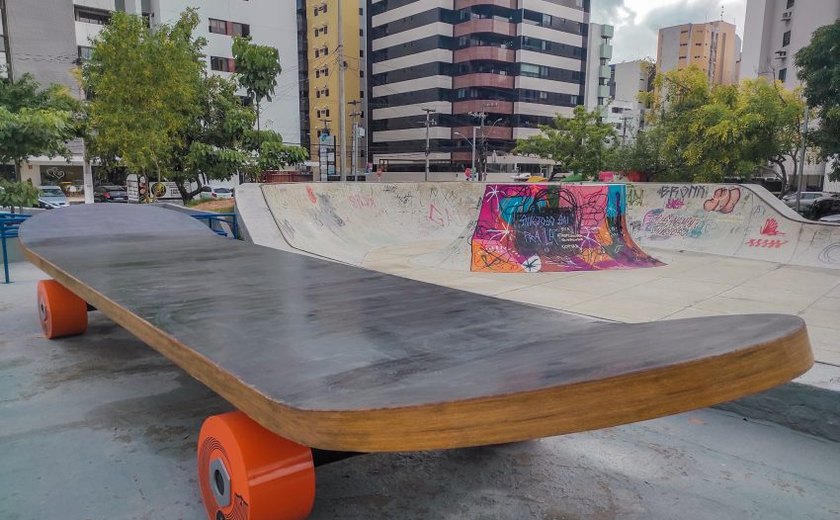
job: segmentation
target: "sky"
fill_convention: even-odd
[[[747,0],[591,0],[591,22],[609,24],[615,27],[613,42],[613,58],[610,63],[615,63],[648,57],[655,60],[658,31],[659,28],[688,23],[702,23],[721,19],[721,9],[723,5],[723,20],[736,25],[736,33],[743,38],[743,29]]]

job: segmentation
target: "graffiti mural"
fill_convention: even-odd
[[[719,188],[715,190],[713,196],[704,202],[704,210],[711,212],[719,212],[725,214],[731,213],[740,199],[741,197],[741,193],[740,188],[736,187],[732,188]]]
[[[472,271],[508,272],[547,272],[635,268],[664,265],[641,250],[632,240],[626,226],[626,194],[624,185],[546,185],[534,184],[494,185],[487,185],[472,240]]]

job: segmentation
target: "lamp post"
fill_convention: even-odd
[[[479,127],[472,126],[473,134],[472,141],[466,136],[460,132],[454,131],[454,135],[459,135],[470,143],[472,148],[471,161],[471,171],[475,173],[475,164],[476,142],[476,132]]]

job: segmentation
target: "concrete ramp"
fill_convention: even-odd
[[[692,251],[787,264],[840,269],[840,225],[813,222],[801,217],[762,187],[755,185],[678,184],[640,183],[628,186],[628,223],[631,234],[641,247]]]
[[[556,272],[638,268],[664,265],[642,251],[629,235],[625,219],[625,185],[490,184],[485,187],[479,218],[472,239],[471,270],[489,272]]]
[[[415,249],[417,255],[432,253],[428,263],[439,263],[453,256],[463,258],[463,270],[467,270],[469,263],[469,237],[475,224],[484,188],[483,184],[460,182],[443,183],[353,183],[267,184],[260,187],[276,224],[288,244],[299,250],[359,266],[371,251],[385,247],[403,246]],[[466,235],[467,239],[459,245],[455,243],[457,238]]]

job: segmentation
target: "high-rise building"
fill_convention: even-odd
[[[590,111],[598,107],[602,107],[610,100],[610,89],[609,85],[611,74],[609,63],[612,57],[612,47],[611,42],[614,32],[613,26],[600,24],[590,23],[588,29],[588,40],[586,60],[586,68],[584,103],[586,107]]]
[[[151,25],[175,22],[184,10],[196,6],[201,20],[194,34],[208,40],[204,51],[209,73],[230,77],[236,69],[231,48],[234,36],[250,36],[253,42],[278,48],[282,70],[272,101],[262,101],[261,106],[261,126],[279,132],[287,143],[298,144],[300,135],[296,32],[296,21],[293,8],[285,3],[268,0],[207,0],[200,2],[188,0],[38,0],[1,0],[0,5],[5,53],[10,75],[15,79],[28,72],[43,85],[54,83],[66,84],[78,97],[82,95],[72,71],[91,53],[91,39],[97,36],[116,10],[144,16]],[[23,176],[38,184],[55,181],[48,174],[60,165],[63,180],[81,179],[82,152],[80,143],[70,143],[75,156],[69,165],[63,158],[32,158],[22,171]]]
[[[365,142],[364,133],[366,117],[366,80],[365,76],[366,48],[365,30],[366,20],[364,0],[305,0],[304,16],[305,41],[299,50],[306,55],[307,69],[306,81],[308,100],[308,119],[309,137],[307,142],[312,160],[321,162],[320,172],[324,181],[329,176],[339,177],[341,165],[341,142],[345,144],[345,172],[349,172],[353,163],[354,131],[357,135],[356,144],[357,171],[363,171],[366,164]],[[343,121],[340,94],[342,81],[344,90]],[[340,4],[342,12],[337,12]]]
[[[635,136],[644,126],[645,107],[639,100],[639,94],[652,90],[655,73],[655,66],[651,61],[643,60],[634,60],[610,65],[611,76],[609,84],[610,94],[605,119],[615,125],[622,143],[629,143],[635,140]]]
[[[840,16],[840,1],[834,0],[819,1],[805,0],[748,0],[746,13],[744,34],[745,38],[740,70],[741,78],[764,77],[768,79],[781,81],[787,89],[792,89],[801,85],[796,73],[795,56],[798,51],[809,44],[813,33],[817,28],[834,23]],[[840,191],[840,183],[830,183],[826,176],[826,163],[806,164],[804,172],[805,185],[826,190]],[[788,170],[792,169],[792,162]]]
[[[427,135],[432,178],[448,178],[474,163],[479,169],[483,160],[490,171],[537,170],[547,161],[509,155],[517,139],[538,133],[537,124],[549,123],[556,114],[570,115],[576,105],[583,104],[589,13],[587,0],[369,0],[369,89],[370,131],[369,153],[375,166],[381,166],[390,174],[405,172],[400,178],[421,178],[425,166]]]
[[[706,73],[710,84],[733,84],[738,82],[737,61],[739,57],[741,42],[735,31],[735,25],[722,21],[716,21],[700,24],[685,24],[659,29],[656,68],[658,74],[695,65]]]

